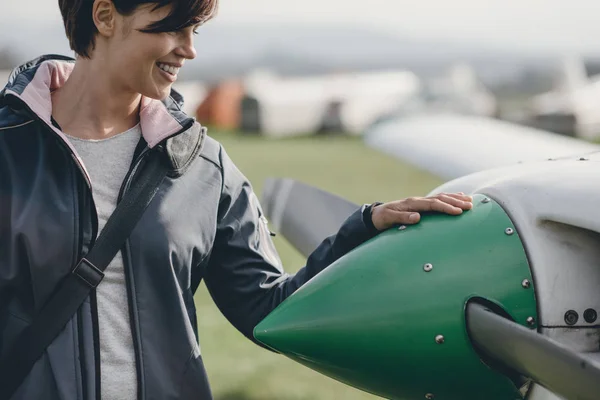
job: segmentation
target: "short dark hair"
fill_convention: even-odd
[[[210,20],[216,12],[218,0],[112,0],[117,11],[123,15],[130,15],[140,6],[146,4],[154,4],[153,10],[169,5],[173,6],[168,16],[140,31],[148,33],[170,32],[175,31]],[[79,55],[88,58],[95,45],[95,36],[98,31],[93,21],[92,12],[94,0],[58,0],[67,36],[72,50]]]

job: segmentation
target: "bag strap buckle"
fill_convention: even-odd
[[[91,288],[96,288],[102,280],[104,278],[105,274],[86,258],[82,258],[72,272],[75,275],[87,285]]]

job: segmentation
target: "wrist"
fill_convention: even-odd
[[[363,213],[363,221],[367,228],[371,233],[379,233],[379,231],[376,227],[373,222],[373,210],[378,206],[384,204],[381,202],[375,202],[365,206]]]

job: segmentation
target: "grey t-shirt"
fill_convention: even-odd
[[[98,310],[101,369],[101,395],[103,400],[135,400],[137,396],[137,383],[135,355],[133,345],[129,312],[128,296],[126,288],[123,261],[120,251],[106,269],[104,278],[96,289]],[[141,137],[141,129],[139,124],[127,131],[104,140],[85,140],[68,136],[80,156],[91,178],[93,196],[97,209],[99,220],[99,233],[103,229],[108,219],[116,207],[119,191],[130,166],[135,149]]]

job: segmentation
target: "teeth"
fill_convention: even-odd
[[[158,63],[158,67],[163,70],[171,74],[172,75],[177,75],[179,71],[180,68],[179,68],[162,63]]]

